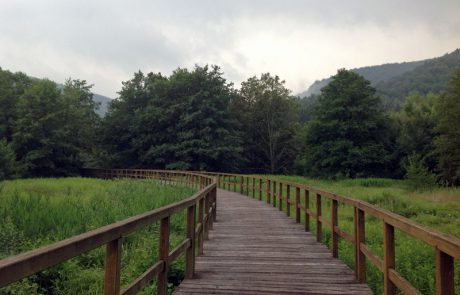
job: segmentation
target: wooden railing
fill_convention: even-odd
[[[141,290],[156,277],[157,281],[157,294],[167,294],[167,276],[169,264],[185,251],[186,259],[185,278],[193,278],[195,267],[195,254],[203,254],[203,243],[216,218],[216,183],[214,177],[197,173],[176,171],[114,169],[110,170],[98,169],[89,169],[85,171],[86,176],[104,178],[153,178],[169,184],[179,184],[191,186],[200,190],[190,198],[111,224],[44,247],[11,257],[0,261],[0,287],[2,287],[80,255],[90,250],[106,245],[104,288],[104,294],[135,294]],[[120,292],[120,284],[122,245],[122,238],[133,232],[159,221],[160,223],[158,262],[148,269],[132,283]],[[171,251],[169,250],[170,216],[183,210],[187,210],[187,238]]]
[[[322,242],[322,232],[324,225],[331,229],[331,250],[333,257],[338,257],[339,253],[338,241],[340,237],[354,245],[355,253],[355,272],[357,280],[364,283],[366,279],[366,258],[383,274],[384,294],[395,294],[397,288],[406,294],[422,294],[396,271],[395,234],[395,228],[434,247],[436,255],[435,261],[436,283],[436,294],[455,294],[454,287],[454,259],[460,259],[460,240],[456,238],[426,227],[408,219],[372,205],[366,202],[343,196],[318,189],[309,186],[271,178],[248,175],[207,173],[216,177],[219,188],[235,191],[262,200],[264,192],[266,196],[266,202],[276,207],[278,202],[279,211],[285,206],[287,215],[291,216],[291,206],[294,210],[296,223],[301,223],[301,214],[304,214],[305,230],[310,232],[310,219],[314,219],[316,223],[316,240]],[[383,222],[383,259],[371,251],[365,243],[365,214],[375,217]],[[352,235],[339,227],[338,206],[340,202],[354,208],[354,231]],[[322,204],[323,198],[331,200],[331,216],[330,220],[323,217]],[[316,211],[309,209],[310,198],[316,198]],[[291,199],[291,190],[295,190],[294,199]],[[300,198],[304,198],[304,206]]]

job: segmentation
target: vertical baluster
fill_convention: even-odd
[[[266,201],[269,205],[271,202],[271,180],[267,179],[267,199]]]
[[[436,295],[455,295],[454,282],[454,261],[453,257],[441,251],[440,249],[436,248]]]
[[[244,180],[244,176],[241,176],[240,179],[240,193],[243,194]]]
[[[169,266],[169,238],[170,224],[170,220],[169,216],[162,219],[160,223],[160,229],[159,252],[159,259],[164,261],[164,266],[163,271],[158,274],[157,283],[157,295],[166,295],[168,286],[167,277]]]
[[[310,207],[309,204],[309,192],[306,188],[305,190],[305,197],[304,195],[305,201],[305,231],[310,231],[310,215],[308,211]]]
[[[300,197],[300,187],[296,187],[296,192],[295,207],[296,211],[295,215],[296,223],[300,223],[301,221],[301,211],[300,204],[301,206]]]
[[[205,223],[206,226],[204,228],[204,240],[208,240],[209,238],[210,216],[209,215],[210,202],[209,199],[209,194],[208,192],[205,196],[204,201],[204,209],[205,207],[204,215],[206,220]]]
[[[256,178],[252,177],[252,197],[255,198],[255,179]]]
[[[122,244],[122,238],[119,238],[109,242],[106,247],[105,267],[104,290],[104,295],[118,295],[120,291],[120,278],[121,266]]]
[[[246,187],[245,191],[247,196],[249,196],[249,176],[247,176],[246,179]]]
[[[195,226],[196,222],[195,218],[196,208],[196,204],[195,204],[187,208],[187,237],[191,242],[190,247],[186,251],[186,270],[185,277],[189,279],[194,278],[195,266],[195,239]]]
[[[322,195],[318,194],[316,196],[316,207],[317,211],[316,222],[317,225],[316,232],[317,241],[320,242],[322,241],[322,223],[320,219],[322,214],[321,201],[321,196]]]
[[[389,273],[390,269],[395,269],[395,242],[394,227],[384,222],[384,281],[384,295],[392,295],[396,294],[396,286],[392,282],[389,277]]]
[[[277,189],[277,185],[276,181],[273,181],[273,193],[272,195],[273,207],[276,207],[277,193],[276,194]]]
[[[283,185],[280,181],[279,186],[279,210],[282,211],[283,209]]]
[[[365,262],[366,262],[364,253],[362,253],[360,244],[365,242],[365,216],[363,211],[355,207],[355,232],[354,230],[355,238],[355,271],[356,277],[359,282],[363,283],[365,282],[366,268]]]
[[[263,179],[259,178],[259,199],[261,202],[262,198],[262,180]]]
[[[291,209],[290,198],[290,185],[287,185],[286,190],[286,212],[287,216],[291,217],[289,216],[291,215],[290,213]]]
[[[204,197],[201,197],[199,201],[198,212],[198,219],[200,226],[201,224],[201,229],[198,236],[198,241],[199,253],[200,255],[204,253],[203,249],[203,245],[204,239],[203,240],[204,224],[203,222],[204,218],[203,214],[204,206]]]
[[[337,258],[338,256],[338,241],[339,237],[337,233],[336,232],[335,227],[338,226],[338,201],[334,199],[332,201],[331,211],[332,209],[331,216],[331,232],[332,242],[331,240],[332,248],[332,253],[333,257]]]

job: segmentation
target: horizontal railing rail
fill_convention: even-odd
[[[216,218],[216,183],[214,177],[197,173],[181,171],[122,169],[86,169],[84,172],[85,176],[103,178],[153,178],[168,184],[177,184],[188,185],[200,190],[194,195],[184,200],[159,208],[144,213],[64,240],[59,242],[4,259],[0,261],[0,287],[2,287],[58,264],[96,248],[106,245],[104,288],[104,294],[135,294],[140,291],[156,277],[157,281],[157,294],[167,294],[167,276],[169,265],[181,254],[185,252],[186,258],[185,278],[193,278],[195,270],[195,256],[203,253],[203,243]],[[122,238],[137,230],[143,228],[155,222],[160,222],[159,245],[159,261],[146,271],[126,288],[120,292],[121,259],[122,251]],[[169,250],[170,216],[183,210],[187,210],[187,238],[171,251]]]
[[[310,220],[314,219],[316,223],[316,240],[322,243],[323,227],[327,226],[331,232],[331,251],[333,257],[338,257],[339,253],[338,241],[340,237],[354,245],[355,253],[355,274],[358,281],[364,283],[366,279],[366,259],[378,269],[383,274],[384,294],[396,294],[396,288],[406,294],[422,294],[396,271],[395,234],[395,228],[435,248],[436,294],[455,294],[454,279],[454,259],[460,259],[460,240],[456,238],[421,225],[411,220],[363,201],[300,184],[269,177],[224,173],[205,173],[216,177],[219,188],[235,191],[262,200],[264,192],[266,196],[266,202],[282,210],[285,205],[286,215],[291,216],[291,207],[293,207],[296,222],[300,224],[302,213],[304,216],[305,230],[310,232]],[[374,253],[365,243],[365,214],[375,217],[383,222],[383,259]],[[338,207],[340,202],[353,207],[354,215],[354,231],[352,235],[339,227]],[[322,203],[323,197],[331,200],[330,219],[323,218]],[[316,204],[316,211],[312,210],[309,206],[311,197]],[[291,199],[291,190],[295,190],[294,199]],[[300,198],[304,198],[303,206]]]

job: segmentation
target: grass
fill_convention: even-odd
[[[403,216],[422,224],[453,236],[460,237],[460,188],[438,188],[428,192],[411,191],[407,182],[402,180],[382,179],[377,178],[334,180],[319,180],[296,176],[266,176],[275,179],[305,184],[310,186],[365,201]],[[433,248],[396,229],[396,270],[423,294],[435,294],[435,255]],[[383,222],[371,216],[366,216],[366,243],[379,257],[383,259]],[[354,217],[353,208],[339,203],[338,215],[340,228],[353,235],[354,227],[353,223]],[[375,294],[383,294],[383,276],[368,260],[366,275],[368,284]],[[339,256],[349,267],[354,268],[354,246],[346,240],[340,239],[339,246]],[[322,216],[329,221],[331,217],[331,201],[322,197]],[[323,224],[323,242],[331,248],[331,230]],[[460,264],[456,261],[455,279],[457,293],[460,289]],[[310,199],[310,208],[316,212],[316,202],[314,194]],[[311,232],[316,233],[316,221],[311,219]],[[295,190],[291,188],[290,199],[295,200]],[[287,194],[285,185],[283,191],[283,197]],[[291,217],[295,214],[292,206]],[[282,205],[286,212],[286,204]],[[262,199],[266,200],[265,192]],[[304,217],[302,213],[302,222],[304,222]],[[267,187],[264,181],[263,188]],[[252,196],[252,187],[249,192]],[[236,189],[239,191],[239,184]]]
[[[63,178],[59,179],[31,179],[0,182],[0,259],[58,241],[177,201],[190,196],[195,192],[192,188],[165,186],[153,180],[107,180],[76,178]],[[105,248],[101,247],[37,274],[0,290],[0,294],[102,294],[102,289]],[[159,226],[157,223],[123,238],[122,274],[121,278],[122,286],[126,286],[156,262]],[[170,237],[171,249],[185,238],[185,211],[171,216],[171,233]],[[178,282],[183,276],[183,256],[172,265],[169,276],[170,282]],[[154,285],[143,290],[145,294],[154,292]]]

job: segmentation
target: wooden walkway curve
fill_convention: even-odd
[[[173,293],[178,295],[183,294],[373,294],[366,284],[361,284],[356,281],[354,272],[350,269],[340,260],[332,257],[331,253],[324,244],[318,243],[312,233],[304,231],[304,227],[271,206],[265,203],[237,193],[219,189],[217,193],[217,220],[214,224],[214,230],[209,232],[209,240],[204,243],[204,255],[196,258],[196,274],[194,279],[185,279]]]

